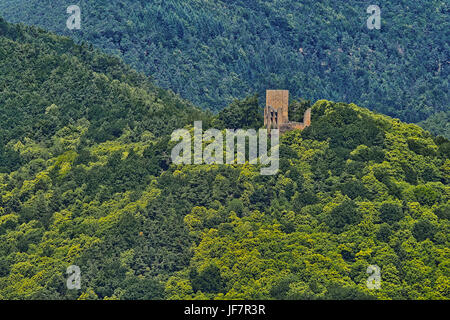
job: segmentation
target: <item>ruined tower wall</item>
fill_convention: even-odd
[[[278,115],[279,117],[278,122],[280,125],[289,121],[288,113],[289,99],[289,90],[266,90],[266,106],[270,106],[273,108],[278,110]]]
[[[304,114],[304,118],[303,122],[293,122],[289,121],[288,113],[289,103],[289,90],[267,90],[266,95],[266,106],[264,110],[264,124],[267,128],[269,130],[273,128],[278,128],[282,134],[288,131],[299,129],[299,130],[303,130],[311,125],[311,108],[307,109]]]
[[[304,115],[304,117],[303,122],[305,127],[309,127],[311,124],[311,108],[310,108],[308,109],[307,109]]]

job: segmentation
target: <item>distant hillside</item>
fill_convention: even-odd
[[[280,172],[273,176],[261,176],[257,167],[248,165],[176,166],[170,162],[170,134],[175,128],[190,127],[194,120],[203,120],[205,125],[259,128],[261,117],[247,117],[260,111],[256,96],[235,102],[214,117],[198,110],[169,92],[156,88],[143,76],[131,70],[116,59],[96,52],[85,46],[74,45],[71,40],[32,28],[13,25],[0,20],[0,132],[1,136],[0,211],[0,299],[374,299],[449,299],[450,141],[434,137],[422,129],[353,105],[320,100],[312,106],[312,125],[304,131],[292,131],[282,137],[280,149]],[[68,290],[66,268],[75,264],[81,268],[81,290]],[[366,284],[368,265],[377,265],[381,271],[381,290],[369,290]],[[310,105],[307,101],[292,102],[293,119]]]
[[[445,137],[450,137],[450,111],[446,111],[448,112],[440,112],[433,115],[426,120],[418,124],[421,126],[425,128],[431,132],[436,135],[441,135]]]
[[[131,69],[116,58],[94,51],[87,45],[77,46],[68,38],[62,38],[35,28],[25,28],[8,24],[0,18],[0,108],[0,172],[17,167],[21,162],[11,150],[13,141],[28,139],[48,144],[50,139],[67,125],[83,124],[86,135],[83,143],[88,144],[117,138],[130,129],[137,135],[147,132],[150,137],[162,137],[202,116],[202,112],[174,94],[155,87],[147,78]]]
[[[324,99],[354,103],[408,122],[421,122],[436,113],[448,111],[450,103],[448,90],[449,70],[449,9],[447,0],[381,1],[382,19],[381,30],[367,30],[366,23],[369,15],[366,10],[374,1],[358,0],[341,1],[253,0],[214,1],[196,0],[172,0],[160,1],[120,0],[112,1],[86,0],[78,1],[82,11],[82,27],[80,31],[70,31],[66,29],[68,1],[59,0],[1,0],[0,13],[10,21],[36,25],[89,42],[119,56],[136,68],[152,76],[161,87],[170,88],[185,98],[207,109],[218,110],[231,103],[234,98],[243,98],[254,92],[262,93],[268,88],[289,89],[293,95],[313,100]]]

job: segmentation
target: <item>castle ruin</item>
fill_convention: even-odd
[[[281,134],[291,130],[303,130],[311,125],[311,108],[307,109],[305,113],[303,122],[295,122],[289,121],[288,111],[289,107],[289,90],[266,90],[266,106],[264,110],[264,124],[268,130],[273,129],[279,129]]]

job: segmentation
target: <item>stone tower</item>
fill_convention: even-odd
[[[264,124],[268,130],[272,129],[279,129],[281,134],[287,131],[298,129],[302,130],[311,125],[311,108],[307,109],[304,115],[304,123],[297,122],[293,122],[289,121],[288,111],[289,107],[289,90],[266,90],[266,106],[264,110]]]
[[[276,124],[278,126],[289,121],[288,118],[289,94],[289,90],[266,90],[266,109],[271,110],[266,114],[268,119],[272,124]]]

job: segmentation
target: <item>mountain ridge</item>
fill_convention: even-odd
[[[354,0],[341,3],[330,1],[295,1],[287,0],[267,1],[204,1],[192,0],[180,2],[175,0],[148,2],[133,0],[111,2],[86,0],[80,2],[82,19],[81,30],[68,30],[65,23],[67,18],[65,1],[35,0],[4,0],[0,5],[0,12],[11,21],[39,25],[53,31],[73,37],[79,41],[87,41],[109,52],[122,57],[127,63],[152,76],[159,86],[173,90],[202,108],[216,111],[231,103],[236,98],[241,99],[257,91],[261,97],[267,88],[289,89],[293,95],[314,101],[324,99],[354,103],[408,122],[421,122],[442,111],[448,113],[449,47],[445,40],[448,36],[448,6],[445,1],[384,1],[381,7],[381,30],[368,30],[366,24],[369,15],[365,11],[372,2]],[[448,132],[429,120],[431,126],[441,134]]]

